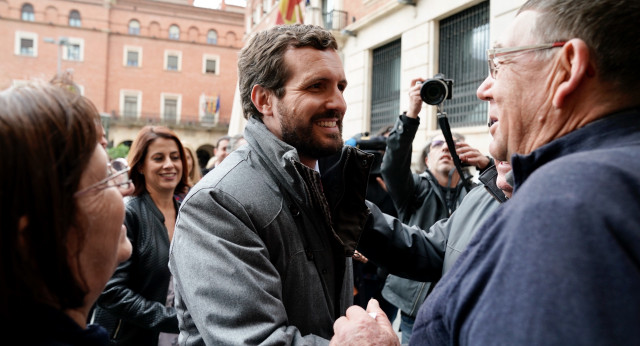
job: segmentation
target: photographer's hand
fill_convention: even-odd
[[[486,169],[491,162],[489,158],[478,150],[470,146],[466,142],[461,142],[456,145],[456,151],[462,163],[466,163],[470,165],[475,166],[478,170],[482,170]]]
[[[412,118],[417,118],[420,111],[422,107],[423,102],[420,95],[421,84],[423,83],[424,79],[420,78],[416,78],[411,81],[411,86],[409,89],[409,107],[407,113],[406,111],[406,116]]]

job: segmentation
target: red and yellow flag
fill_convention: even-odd
[[[303,17],[301,8],[300,4],[302,0],[280,0],[279,10],[276,21],[276,25],[287,24],[303,23]]]

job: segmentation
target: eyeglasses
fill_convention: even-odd
[[[566,41],[557,41],[557,42],[534,45],[516,47],[487,49],[487,56],[488,60],[489,72],[492,78],[495,79],[497,73],[499,61],[496,59],[499,57],[517,53],[548,49],[565,46]]]
[[[431,148],[438,148],[442,146],[442,145],[446,143],[444,140],[435,140],[431,142]],[[461,141],[457,139],[453,141],[456,144],[460,142]]]
[[[128,173],[130,168],[125,160],[120,158],[114,160],[108,164],[108,169],[109,175],[104,179],[75,193],[74,196],[78,197],[87,193],[93,190],[101,190],[112,187],[118,187],[121,192],[126,192],[130,187],[131,181]]]

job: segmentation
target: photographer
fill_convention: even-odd
[[[439,134],[433,137],[429,144],[429,151],[426,158],[427,170],[421,174],[412,174],[411,167],[412,144],[420,122],[418,115],[422,107],[421,88],[424,79],[419,78],[412,80],[409,95],[410,100],[408,111],[400,116],[387,140],[387,147],[382,164],[381,173],[391,197],[397,209],[400,220],[407,225],[427,229],[439,220],[449,217],[461,202],[467,193],[456,169],[443,134]],[[413,281],[393,275],[388,275],[382,296],[401,310],[401,320],[400,327],[403,343],[408,342],[418,309],[430,291],[430,283]],[[455,133],[456,151],[462,163],[477,167],[481,172],[491,165],[491,160],[476,149],[464,143],[464,137]]]

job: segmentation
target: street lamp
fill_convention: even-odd
[[[58,40],[49,37],[45,37],[43,38],[44,42],[56,44],[58,45],[57,66],[57,75],[60,76],[61,74],[61,66],[62,52],[62,48],[63,46],[67,46],[69,45],[69,41],[68,37],[59,37]]]

